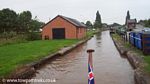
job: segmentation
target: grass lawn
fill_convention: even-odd
[[[80,40],[41,40],[37,41],[30,41],[26,43],[12,44],[4,46],[1,46],[0,49],[0,77],[7,76],[9,74],[19,66],[21,66],[28,63],[38,60],[41,58],[53,53],[59,50],[59,49],[65,47],[63,46],[68,46],[75,43],[79,41]]]
[[[144,70],[149,73],[150,73],[150,55],[146,55],[146,57],[142,52],[142,51],[138,49],[137,48],[132,46],[129,42],[124,43],[124,46],[129,49],[130,49],[138,54],[140,55],[138,56],[143,56],[145,63],[147,63],[147,67],[146,65]],[[114,39],[120,42],[123,42],[122,38],[117,34],[114,34],[112,35]]]
[[[149,74],[150,72],[150,55],[145,57],[144,58],[145,62],[148,64],[145,68],[145,69]]]

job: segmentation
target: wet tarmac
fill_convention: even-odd
[[[86,52],[87,49],[91,48],[95,50],[95,51],[93,54],[93,65],[95,80],[96,84],[134,84],[134,72],[131,66],[127,60],[127,59],[121,57],[114,44],[109,34],[109,31],[103,31],[100,35],[100,33],[96,35],[86,43],[80,46],[69,53],[67,55],[59,57],[55,59],[39,69],[33,78],[34,79],[45,79],[56,80],[52,82],[54,83],[41,83],[33,82],[30,84],[88,84],[88,69],[87,65],[88,61],[88,55]]]

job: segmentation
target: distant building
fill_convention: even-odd
[[[121,27],[121,25],[117,23],[112,23],[114,24],[109,25],[110,29],[116,29],[120,27]]]
[[[109,25],[110,31],[110,33],[116,33],[116,31],[120,26],[121,28],[121,25],[117,23],[112,23],[114,24]]]
[[[126,23],[127,30],[131,31],[136,28],[136,23],[137,23],[136,19],[131,19],[127,20],[127,25]]]
[[[137,20],[135,19],[130,19],[130,15],[128,10],[127,14],[125,24],[127,30],[130,31],[131,31],[136,28]]]
[[[86,35],[86,26],[84,24],[80,22],[75,19],[74,19],[60,15],[57,16],[50,21],[46,24],[43,26],[42,31],[42,37],[43,41],[45,39],[80,39],[85,37]]]

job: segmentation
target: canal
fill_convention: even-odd
[[[127,59],[121,57],[114,44],[111,37],[110,36],[109,31],[104,31],[101,33],[97,34],[91,39],[84,44],[80,46],[64,56],[59,57],[54,59],[54,60],[49,62],[49,63],[37,70],[37,72],[33,78],[34,79],[54,79],[57,81],[53,83],[43,83],[46,84],[88,84],[88,69],[87,65],[88,61],[88,55],[86,52],[87,49],[91,48],[95,50],[95,51],[93,54],[93,63],[95,79],[96,84],[134,84],[134,72],[131,66],[127,60]],[[30,83],[33,84],[42,84],[40,83]]]

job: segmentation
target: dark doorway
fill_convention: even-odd
[[[52,28],[53,38],[54,39],[65,39],[65,29],[63,28],[54,28],[53,30]]]

